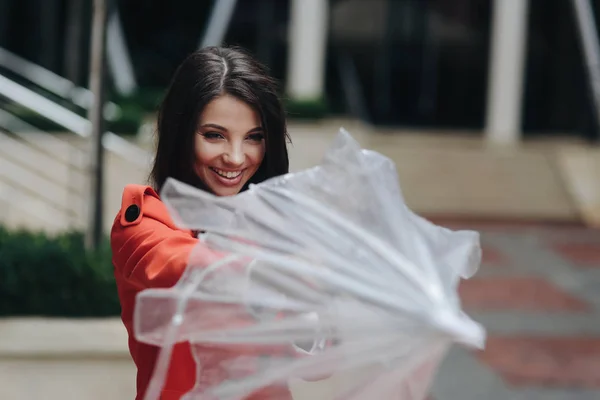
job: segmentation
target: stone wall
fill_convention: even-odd
[[[119,319],[79,320],[30,318],[0,320],[0,400],[131,400],[135,398],[135,368],[128,353],[126,332]]]

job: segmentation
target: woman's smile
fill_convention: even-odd
[[[215,173],[223,185],[230,186],[237,186],[241,181],[243,176],[244,170],[232,171],[228,171],[221,169],[213,167],[208,168]]]

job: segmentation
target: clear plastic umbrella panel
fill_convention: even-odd
[[[360,400],[385,399],[424,400],[438,366],[448,348],[456,342],[471,348],[483,348],[486,331],[462,312],[457,290],[459,280],[471,277],[480,265],[481,253],[477,231],[454,231],[435,225],[413,213],[403,201],[394,162],[378,153],[360,148],[357,142],[342,128],[319,166],[268,180],[232,197],[219,197],[170,179],[160,193],[178,226],[204,233],[181,280],[171,289],[146,289],[137,296],[134,327],[137,340],[162,347],[146,399],[158,399],[175,343],[189,342],[197,364],[198,384],[184,399],[243,399],[264,388],[280,385],[291,388],[294,399],[321,399]]]

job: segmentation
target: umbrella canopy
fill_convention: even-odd
[[[435,225],[413,213],[404,202],[393,162],[380,154],[361,148],[343,128],[319,166],[271,179],[235,196],[218,197],[174,180],[168,180],[160,194],[179,227],[206,232],[183,277],[172,289],[145,289],[137,298],[134,326],[138,340],[163,347],[153,382],[158,389],[167,369],[169,352],[174,343],[188,341],[199,354],[208,348],[231,350],[221,366],[229,377],[202,389],[202,395],[211,395],[219,399],[240,399],[265,386],[301,378],[310,380],[360,370],[364,372],[335,389],[334,399],[423,399],[438,365],[451,343],[458,342],[471,347],[483,348],[485,330],[462,312],[457,291],[458,280],[474,275],[482,258],[478,232],[454,231]],[[209,265],[202,265],[202,253],[207,246],[222,254],[222,259]],[[260,360],[248,373],[249,360]]]

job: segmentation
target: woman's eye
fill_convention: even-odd
[[[248,136],[248,139],[252,141],[259,142],[263,140],[264,139],[264,135],[260,133],[256,133],[258,134],[252,134]]]
[[[222,134],[221,134],[217,132],[206,132],[202,134],[206,139],[219,139],[223,137]]]

